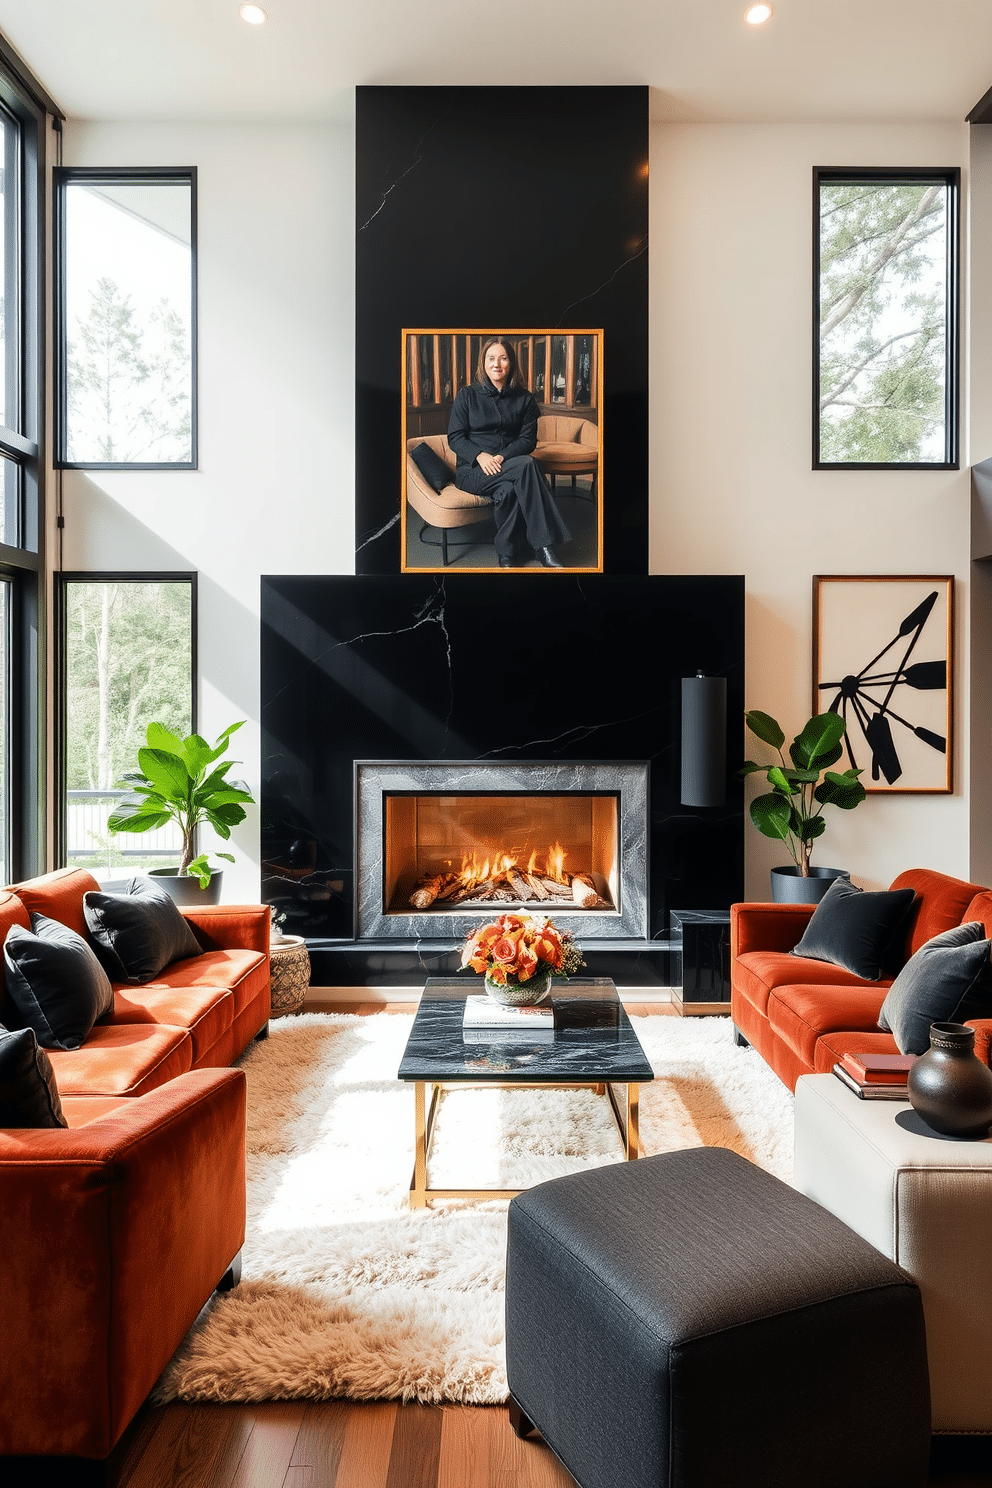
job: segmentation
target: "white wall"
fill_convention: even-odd
[[[199,570],[199,728],[210,739],[238,717],[249,721],[234,743],[257,798],[259,778],[259,574],[354,571],[353,305],[354,137],[351,127],[118,126],[69,124],[66,130],[64,164],[80,166],[192,166],[198,169],[199,470],[192,472],[66,472],[64,569]],[[224,899],[257,899],[259,892],[258,818],[255,810],[235,836],[236,867],[226,870]]]
[[[811,598],[813,574],[900,573],[957,575],[956,751],[953,796],[873,796],[853,813],[829,812],[827,832],[814,851],[814,864],[847,867],[863,887],[884,887],[906,866],[925,865],[967,878],[970,858],[965,738],[970,514],[969,472],[811,471],[812,171],[815,166],[961,166],[966,200],[969,126],[952,126],[655,126],[651,138],[651,369],[652,571],[746,574],[747,706],[769,712],[793,733],[811,712]],[[767,897],[767,868],[788,860],[782,848],[747,827],[747,893]]]
[[[864,886],[884,886],[904,867],[921,863],[966,877],[969,851],[965,749],[970,477],[962,472],[811,472],[810,467],[811,268],[811,172],[814,165],[968,165],[968,127],[655,126],[651,143],[652,572],[746,574],[747,583],[747,701],[798,727],[810,709],[811,581],[813,573],[952,573],[958,575],[957,750],[954,796],[873,798],[851,815],[835,813],[814,862],[847,866]],[[199,172],[200,469],[193,473],[66,474],[65,568],[197,568],[200,572],[200,725],[209,736],[238,716],[251,720],[238,738],[250,783],[258,784],[258,581],[260,573],[353,572],[353,131],[344,127],[68,125],[66,165],[197,165]],[[236,838],[239,860],[224,897],[258,894],[257,816]],[[748,893],[761,898],[781,850],[748,828]]]

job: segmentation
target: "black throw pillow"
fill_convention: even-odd
[[[836,879],[816,908],[800,941],[790,954],[836,964],[863,980],[878,981],[891,965],[905,930],[906,919],[916,897],[912,888],[875,892],[863,891],[846,879]]]
[[[411,456],[421,473],[435,492],[439,493],[448,485],[454,482],[454,474],[442,457],[437,454],[428,443],[420,443],[411,452]]]
[[[34,1030],[29,1028],[12,1031],[0,1028],[0,1128],[24,1128],[63,1127],[67,1125],[62,1109],[51,1063],[43,1049],[39,1047]]]
[[[83,907],[86,923],[106,969],[114,981],[140,984],[149,981],[175,960],[201,955],[201,947],[178,907],[167,891],[145,876],[129,880],[122,895],[90,891],[83,895]]]
[[[112,1009],[114,999],[109,979],[89,944],[77,933],[59,922],[32,912],[30,932],[15,924],[8,932],[4,945],[7,1016],[20,1027],[33,1029],[42,1048],[65,1050],[80,1048],[97,1019]]]
[[[878,1027],[892,1033],[902,1053],[923,1054],[930,1048],[930,1025],[935,1022],[963,1023],[969,1019],[992,1016],[992,962],[990,958],[990,943],[980,922],[968,922],[933,937],[913,955],[892,983],[879,1014]]]

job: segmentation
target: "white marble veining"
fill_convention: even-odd
[[[482,979],[468,974],[462,978],[429,978],[397,1073],[400,1080],[505,1082],[514,1078],[541,1083],[574,1082],[647,1083],[655,1076],[624,1009],[619,1003],[616,1028],[572,1027],[554,1029],[553,1036],[530,1038],[519,1033],[502,1034],[496,1029],[490,1042],[465,1041],[463,1023],[465,995],[478,990]],[[562,980],[559,988],[564,996],[618,1000],[614,984],[602,978]]]
[[[384,798],[390,793],[449,794],[470,791],[497,795],[502,792],[566,795],[572,793],[614,793],[618,795],[620,883],[617,908],[606,911],[587,910],[558,901],[547,908],[557,926],[572,930],[577,940],[606,938],[645,939],[648,934],[648,766],[646,762],[511,761],[469,760],[465,761],[357,761],[355,765],[356,825],[356,938],[410,941],[450,935],[454,944],[464,939],[480,922],[514,906],[483,904],[448,912],[387,912],[383,899]]]

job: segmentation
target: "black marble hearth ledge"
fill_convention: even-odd
[[[330,988],[357,987],[382,988],[419,987],[427,976],[451,976],[459,970],[460,946],[454,948],[450,940],[424,941],[404,948],[395,941],[333,941],[308,938],[311,966],[311,987]],[[664,942],[620,940],[593,942],[580,941],[586,965],[581,975],[610,977],[620,989],[669,989],[678,968],[677,951]]]

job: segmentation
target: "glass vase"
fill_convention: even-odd
[[[536,972],[530,979],[521,982],[511,975],[501,984],[492,981],[487,971],[485,978],[486,993],[496,1002],[505,1006],[521,1006],[538,1004],[548,996],[552,979],[550,970]]]

